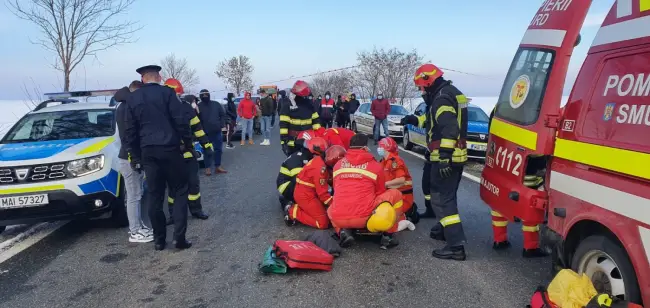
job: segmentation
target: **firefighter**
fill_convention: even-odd
[[[186,167],[190,173],[188,185],[188,207],[191,215],[198,219],[205,220],[210,217],[203,212],[201,201],[199,173],[199,164],[196,158],[199,153],[193,153],[195,147],[193,147],[182,154],[185,159]],[[199,100],[193,95],[189,95],[185,97],[184,106],[188,113],[193,116],[190,120],[190,126],[196,141],[200,143],[204,151],[204,157],[211,157],[214,148],[204,131],[195,109],[191,105]],[[170,78],[165,81],[165,86],[172,87],[180,98],[184,90],[181,83],[178,80]],[[168,189],[168,202],[169,218],[167,221],[168,226],[173,223],[172,219],[175,199],[173,190]]]
[[[345,157],[338,162],[333,169],[333,180],[334,200],[328,209],[328,216],[339,237],[341,247],[349,247],[354,241],[353,233],[356,229],[381,234],[380,248],[387,249],[398,245],[398,241],[394,239],[392,234],[397,231],[397,212],[394,208],[400,208],[402,203],[402,194],[396,189],[386,189],[384,172],[382,166],[368,150],[368,136],[361,134],[356,134],[350,142],[350,150],[346,153]]]
[[[192,133],[189,123],[191,118],[173,90],[160,84],[162,80],[160,73],[162,67],[155,65],[148,65],[135,70],[141,75],[144,85],[138,90],[131,94],[124,117],[125,129],[125,144],[133,171],[140,172],[143,168],[146,174],[147,198],[147,205],[152,226],[154,230],[154,250],[162,250],[166,248],[166,223],[163,208],[163,200],[167,182],[171,187],[178,199],[175,205],[178,210],[174,211],[174,237],[176,249],[186,249],[193,245],[186,239],[187,219],[188,184],[189,173],[183,158],[184,147],[192,144]]]
[[[311,160],[313,156],[309,149],[301,146],[287,158],[283,162],[276,180],[277,188],[280,195],[279,198],[282,209],[284,210],[286,206],[294,202],[294,191],[296,182],[295,180],[297,175],[307,163]],[[300,133],[295,141],[302,145],[305,139],[310,139],[316,136],[313,130],[308,130]]]
[[[326,141],[322,138],[317,137],[305,141],[305,145],[314,156],[304,167],[296,177],[296,187],[294,193],[294,197],[295,203],[285,208],[285,221],[288,226],[294,225],[296,221],[309,226],[320,229],[329,229],[329,220],[327,215],[326,208],[332,202],[332,197],[328,191],[330,174],[325,162],[325,155],[328,146]],[[344,151],[341,147],[336,147],[340,149]]]
[[[386,183],[386,187],[398,189],[403,194],[403,202],[402,207],[396,210],[405,214],[405,218],[416,224],[419,222],[419,215],[417,211],[417,206],[414,202],[413,193],[412,178],[409,172],[408,168],[403,160],[399,155],[397,143],[391,137],[387,137],[379,141],[377,152],[381,158],[381,162],[383,166]]]
[[[421,187],[424,197],[425,212],[422,214],[420,214],[420,218],[436,218],[436,216],[432,206],[432,199],[439,200],[439,192],[431,192],[431,187],[430,183],[431,175],[431,162],[428,160],[426,160],[423,165],[423,169],[421,183]],[[425,152],[424,157],[430,157],[431,153],[427,149]]]
[[[351,138],[355,135],[354,131],[346,128],[331,128],[323,131],[323,138],[327,141],[330,146],[335,145],[343,146],[347,150],[349,150],[350,146],[349,147]]]
[[[417,69],[414,80],[415,85],[421,89],[429,111],[419,117],[409,116],[405,122],[420,127],[424,127],[427,132],[427,140],[430,165],[430,186],[431,192],[438,192],[439,199],[432,204],[440,220],[431,230],[430,236],[435,239],[447,241],[446,246],[440,249],[433,250],[432,255],[437,258],[445,259],[466,260],[466,253],[464,247],[466,240],[458,210],[457,201],[457,192],[462,175],[463,167],[467,160],[466,138],[467,132],[467,99],[464,94],[443,77],[443,72],[433,64],[425,64]]]
[[[318,114],[308,99],[311,92],[309,85],[304,81],[298,79],[290,91],[296,96],[293,103],[283,105],[280,114],[280,131],[282,150],[288,156],[296,150],[296,146],[301,147],[295,144],[296,136],[302,131],[313,129],[316,130],[321,127]]]

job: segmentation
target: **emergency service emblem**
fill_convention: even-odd
[[[324,165],[321,169],[321,174],[324,174],[326,172],[326,168]]]
[[[397,169],[398,165],[397,162],[393,161],[392,163],[392,167],[393,169]]]
[[[511,89],[510,94],[509,100],[510,106],[514,109],[519,108],[525,101],[529,92],[530,88],[530,78],[526,75],[520,75],[515,81]]]
[[[326,184],[326,180],[324,179],[320,179],[320,185],[323,186]]]
[[[605,107],[603,115],[603,121],[609,121],[612,117],[614,109],[616,105],[616,103],[609,103],[605,105]]]

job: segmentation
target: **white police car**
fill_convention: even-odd
[[[46,94],[49,98],[19,120],[0,141],[0,233],[7,225],[60,220],[94,218],[110,218],[116,225],[123,226],[128,223],[124,202],[125,191],[118,169],[118,153],[120,144],[115,117],[115,104],[107,102],[80,102],[72,97],[81,97],[112,96],[116,90],[103,90]],[[59,105],[49,106],[54,103]]]

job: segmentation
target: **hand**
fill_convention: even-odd
[[[400,125],[404,125],[409,124],[416,126],[418,126],[419,122],[417,117],[413,115],[407,115],[400,120]]]
[[[439,172],[440,176],[444,179],[450,177],[453,171],[451,166],[450,163],[450,159],[448,158],[443,159],[442,156],[439,162]]]
[[[131,159],[129,163],[133,171],[137,173],[141,173],[142,169],[142,166],[139,160],[140,159]]]
[[[212,157],[214,153],[214,151],[213,147],[211,143],[208,143],[204,148],[203,153],[205,157]],[[208,145],[210,146],[207,146]]]

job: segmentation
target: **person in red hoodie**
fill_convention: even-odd
[[[350,142],[351,138],[355,135],[354,131],[344,128],[332,128],[325,130],[322,134],[323,138],[328,142],[329,146],[336,145],[343,146],[346,150],[350,150]]]
[[[388,122],[387,117],[390,111],[390,104],[387,99],[384,98],[382,93],[379,93],[376,99],[372,101],[371,106],[371,112],[375,119],[373,128],[375,145],[377,145],[379,139],[380,133],[380,126],[383,127],[383,130],[386,137],[390,136],[389,135],[388,126]]]
[[[324,97],[320,102],[319,111],[319,115],[322,128],[331,128],[333,125],[335,101],[331,97],[331,92],[327,91]]]
[[[257,107],[251,99],[251,92],[245,92],[244,97],[239,103],[237,110],[238,115],[242,124],[241,146],[245,145],[246,135],[248,133],[248,139],[250,145],[254,144],[253,139],[253,129],[254,119],[257,113]]]
[[[398,242],[393,238],[392,234],[397,231],[397,212],[396,208],[400,208],[403,204],[401,191],[394,189],[386,189],[386,182],[383,167],[368,150],[368,137],[363,134],[357,134],[351,139],[350,148],[345,157],[336,164],[333,170],[333,183],[334,199],[328,210],[328,215],[332,224],[339,236],[341,247],[349,247],[354,241],[352,230],[366,230],[370,232],[382,234],[380,248],[385,249],[396,246]]]

